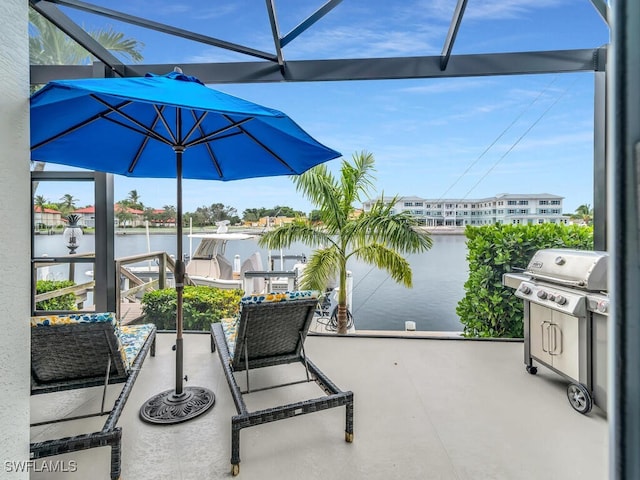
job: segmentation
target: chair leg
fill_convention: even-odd
[[[231,468],[231,473],[234,477],[239,474],[240,466],[240,457],[239,453],[240,445],[240,429],[232,422],[232,445]]]
[[[102,397],[101,407],[100,414],[104,414],[104,406],[106,397],[106,393],[109,382],[111,363],[111,357],[109,357],[107,364],[107,366],[105,376],[105,380]]]
[[[120,479],[121,471],[121,434],[122,432],[120,428],[116,428],[117,431],[115,439],[111,444],[111,470],[110,474],[111,480],[116,480]]]
[[[346,421],[345,438],[345,442],[352,443],[354,439],[353,422],[353,396],[350,400],[346,405]]]

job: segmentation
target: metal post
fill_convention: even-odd
[[[607,126],[606,111],[606,72],[597,70],[594,74],[594,168],[593,183],[594,187],[593,206],[594,250],[606,251],[607,247],[606,239],[607,231],[606,213],[607,209],[607,189],[606,150],[606,130]]]
[[[607,169],[609,173],[608,192],[608,218],[611,223],[608,234],[608,245],[611,256],[609,283],[612,307],[609,317],[609,378],[610,478],[623,480],[640,478],[640,410],[640,330],[639,326],[640,308],[638,293],[640,286],[640,263],[638,177],[640,158],[640,71],[640,2],[621,0],[611,3],[612,21],[612,39],[608,70],[608,118]]]
[[[101,312],[116,312],[118,306],[116,302],[116,288],[119,288],[117,280],[115,261],[114,234],[114,190],[113,175],[101,172],[95,172],[94,177],[96,226],[95,241],[95,253],[94,276],[95,281],[94,296],[95,310]]]

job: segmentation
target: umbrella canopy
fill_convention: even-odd
[[[257,177],[299,174],[320,163],[341,156],[337,152],[318,143],[285,114],[206,87],[194,77],[174,72],[164,76],[148,75],[142,78],[92,79],[51,82],[31,97],[31,136],[32,160],[57,163],[134,177],[157,178],[176,178],[176,160],[168,155],[171,148],[183,147],[183,178],[221,180],[225,181]]]
[[[177,296],[176,389],[160,393],[145,403],[140,410],[142,419],[154,423],[175,423],[187,420],[207,411],[213,404],[215,396],[209,390],[198,387],[183,388],[183,323],[182,313],[184,278],[182,239],[182,178],[219,180],[224,181],[260,177],[299,174],[320,163],[339,157],[339,153],[317,142],[283,113],[208,88],[196,78],[177,72],[162,76],[148,74],[142,78],[92,79],[51,82],[31,97],[31,160],[61,164],[133,177],[177,178],[177,255],[175,276]]]

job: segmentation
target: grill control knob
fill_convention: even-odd
[[[537,294],[538,298],[542,299],[546,299],[547,297],[547,293],[545,291],[541,290],[537,292]]]
[[[518,289],[518,290],[524,294],[527,295],[531,293],[531,288],[527,285],[522,283]]]
[[[608,309],[609,302],[605,300],[600,300],[602,301],[599,301],[596,308],[599,313],[606,313]]]
[[[567,303],[567,299],[563,296],[562,295],[558,295],[555,299],[555,302],[560,305],[564,305]]]
[[[556,300],[556,296],[552,293],[549,293],[547,298],[551,301],[555,301]]]

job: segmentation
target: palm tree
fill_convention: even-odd
[[[127,224],[134,219],[134,215],[130,212],[129,207],[126,203],[121,201],[121,202],[116,203],[115,210],[115,216],[118,221],[118,225],[126,229]]]
[[[36,208],[36,212],[38,212],[40,216],[39,217],[39,221],[35,222],[39,230],[40,226],[44,224],[44,216],[46,205],[48,201],[44,196],[40,195],[36,195],[34,198],[34,205]]]
[[[361,202],[373,186],[374,156],[364,151],[353,155],[351,163],[343,160],[339,178],[335,178],[324,164],[317,166],[294,179],[296,186],[319,210],[322,226],[317,227],[303,220],[283,225],[261,236],[260,244],[268,248],[289,248],[293,242],[300,241],[315,249],[302,276],[302,287],[324,290],[332,278],[338,277],[338,334],[347,334],[347,294],[346,289],[347,263],[352,257],[387,271],[395,281],[408,287],[412,287],[412,273],[409,263],[401,254],[423,252],[431,247],[432,241],[426,232],[415,228],[415,221],[408,212],[394,213],[392,209],[395,202],[386,205],[381,198],[374,203],[370,211],[357,213],[354,203]]]
[[[31,64],[57,65],[82,64],[89,64],[93,59],[90,53],[43,17],[33,10],[29,9],[30,30],[29,35],[29,51]],[[123,33],[115,31],[111,28],[88,30],[88,34],[92,37],[106,49],[123,57],[127,60],[139,63],[144,58],[140,52],[144,45],[141,41],[125,37]]]
[[[66,215],[75,209],[76,207],[75,203],[78,201],[70,194],[65,194],[60,199],[62,203],[60,205],[60,209],[63,214],[63,216]]]
[[[140,210],[144,210],[144,206],[140,201],[140,196],[137,191],[138,190],[133,190],[129,192],[128,201],[130,202],[130,206],[133,208],[139,209]]]
[[[585,224],[587,225],[591,224],[593,217],[593,210],[590,204],[583,204],[576,208],[576,217],[582,219]]]
[[[80,64],[87,64],[93,60],[91,54],[66,35],[54,25],[32,9],[29,9],[29,52],[31,64],[57,65]],[[125,38],[123,33],[117,32],[111,28],[88,31],[88,33],[106,49],[134,62],[139,62],[143,60],[141,49],[145,46],[142,42],[129,38]],[[45,162],[35,162],[33,171],[44,171]],[[33,187],[35,192],[39,184],[35,182]],[[33,93],[37,88],[32,88]]]

